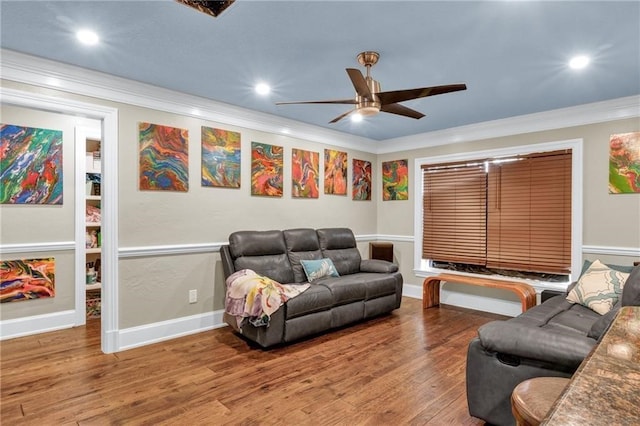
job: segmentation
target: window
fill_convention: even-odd
[[[495,151],[483,157],[468,154],[415,160],[420,167],[423,191],[420,209],[421,223],[415,225],[422,233],[421,253],[416,253],[418,269],[425,270],[424,260],[428,259],[438,268],[453,265],[456,270],[461,265],[472,266],[467,272],[490,272],[521,276],[522,271],[537,273],[536,278],[545,280],[548,274],[569,275],[581,261],[581,253],[576,243],[582,237],[574,235],[576,229],[581,229],[581,192],[575,181],[575,176],[581,176],[581,142],[573,141],[564,143],[540,144],[560,149],[545,152],[532,150],[532,146]],[[576,156],[572,151],[578,147]]]

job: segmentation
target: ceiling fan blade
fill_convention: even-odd
[[[335,118],[328,123],[332,124],[330,123],[335,123],[337,122],[348,115],[355,111],[355,109],[354,109],[346,112]]]
[[[381,111],[408,117],[416,119],[419,119],[425,116],[424,114],[420,112],[404,106],[400,104],[395,103],[393,104],[387,104],[382,106]]]
[[[383,106],[384,105],[391,104],[424,97],[431,96],[464,90],[467,88],[465,84],[453,84],[449,85],[437,86],[403,90],[376,93]]]
[[[310,101],[298,101],[282,102],[278,102],[274,103],[277,105],[294,104],[355,104],[357,103],[355,99],[343,99],[339,100],[332,100]]]
[[[356,93],[362,97],[369,99],[372,99],[372,95],[368,85],[367,84],[366,80],[360,70],[352,68],[347,68],[346,70],[351,80],[353,85],[356,90]]]

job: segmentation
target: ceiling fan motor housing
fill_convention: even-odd
[[[376,93],[380,92],[380,83],[369,76],[368,75],[365,79],[370,92],[371,92],[371,99],[367,97],[361,96],[356,93],[356,111],[363,116],[369,116],[377,114],[380,110],[381,106],[381,103],[379,99],[376,95]]]

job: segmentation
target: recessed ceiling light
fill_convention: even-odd
[[[258,83],[255,87],[255,91],[260,95],[266,95],[270,93],[271,89],[269,85],[265,83]]]
[[[363,116],[359,113],[355,113],[351,115],[351,118],[352,122],[356,122],[357,123],[362,121],[363,120]]]
[[[84,29],[80,29],[82,30],[77,31],[76,36],[78,40],[82,43],[86,45],[94,45],[98,44],[99,40],[99,39],[98,35],[94,32],[90,30]]]
[[[570,60],[569,65],[572,69],[582,69],[586,67],[589,64],[590,60],[588,56],[583,55],[579,55],[574,57]]]

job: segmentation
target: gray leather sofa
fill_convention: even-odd
[[[309,229],[305,228],[280,231],[241,231],[232,233],[229,238],[229,245],[221,246],[221,255],[225,279],[237,270],[250,269],[284,284],[297,284],[306,283],[307,279],[300,261],[330,258],[336,267],[339,277],[325,277],[313,281],[309,289],[289,300],[272,315],[268,326],[256,327],[245,320],[240,330],[234,317],[225,313],[224,321],[246,338],[264,347],[290,342],[331,329],[390,312],[400,307],[401,302],[403,278],[395,264],[381,260],[361,259],[353,232],[346,228]]]
[[[487,323],[478,329],[478,336],[470,342],[467,355],[466,378],[468,407],[471,415],[496,425],[515,425],[511,409],[510,397],[513,390],[519,383],[529,378],[546,376],[571,377],[608,328],[621,306],[640,305],[640,266],[633,268],[615,267],[631,274],[625,283],[621,299],[608,314],[601,315],[582,305],[572,304],[566,300],[566,293],[552,297],[535,307],[512,319]]]

